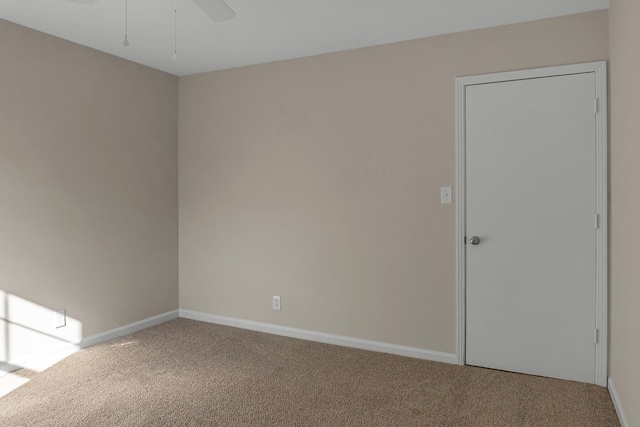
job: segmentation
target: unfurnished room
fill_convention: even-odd
[[[640,198],[637,194],[640,156],[640,0],[57,0],[0,0],[0,426],[474,426],[640,427]]]

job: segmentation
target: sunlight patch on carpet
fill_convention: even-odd
[[[5,396],[23,385],[30,381],[29,379],[22,376],[10,373],[0,378],[0,398]]]
[[[124,343],[120,343],[111,345],[113,347],[118,347],[127,346],[139,343],[135,340],[131,341],[129,341]]]

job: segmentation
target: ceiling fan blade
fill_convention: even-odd
[[[196,5],[207,15],[216,22],[220,22],[225,21],[231,19],[237,15],[223,0],[193,0]]]

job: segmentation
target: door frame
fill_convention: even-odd
[[[608,119],[607,86],[607,61],[595,62],[489,74],[456,78],[456,222],[456,287],[457,361],[459,365],[466,365],[466,253],[465,249],[466,223],[466,151],[465,116],[466,106],[465,95],[467,86],[518,80],[588,73],[595,73],[596,89],[596,100],[594,100],[594,111],[596,118],[596,209],[594,221],[598,221],[596,232],[596,298],[595,315],[597,332],[593,331],[596,342],[595,367],[595,384],[606,387],[608,378]]]

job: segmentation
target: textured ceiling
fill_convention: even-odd
[[[226,0],[228,4],[238,15],[229,21],[217,23],[212,21],[190,0],[178,0],[177,34],[178,61],[172,61],[174,46],[174,0],[128,0],[129,47],[123,46],[125,23],[125,0],[100,0],[90,5],[64,0],[0,0],[0,18],[177,75],[184,75],[351,49],[474,29],[521,22],[609,8],[609,0]]]

